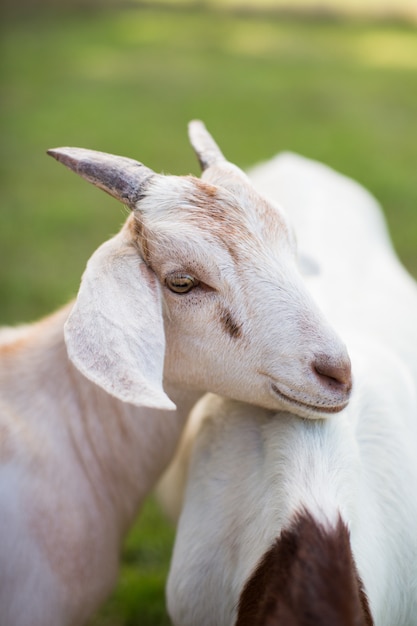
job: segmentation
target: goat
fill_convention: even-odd
[[[284,412],[279,413],[214,396],[203,398],[196,407],[189,427],[198,434],[186,438],[182,454],[191,458],[183,508],[180,518],[167,587],[169,613],[174,625],[229,626],[371,626],[415,626],[417,622],[417,520],[416,401],[415,386],[408,371],[399,359],[381,349],[372,348],[372,359],[350,350],[356,378],[351,400],[344,411],[325,420],[304,420]]]
[[[190,408],[206,389],[274,409],[286,408],[306,417],[321,417],[342,410],[349,400],[351,381],[350,362],[345,347],[319,311],[307,291],[297,268],[294,237],[284,212],[257,193],[244,173],[226,160],[200,121],[190,124],[190,139],[203,168],[202,178],[159,175],[134,160],[79,148],[61,148],[49,151],[50,155],[132,209],[120,232],[91,255],[76,300],[41,321],[2,334],[0,349],[0,505],[0,611],[2,624],[22,626],[64,626],[84,623],[106,597],[116,580],[121,540],[143,501],[171,459]]]
[[[416,338],[417,291],[414,283],[396,260],[377,204],[362,188],[321,165],[292,155],[283,155],[251,172],[257,187],[283,201],[295,223],[299,246],[310,288],[347,343],[352,362],[354,385],[349,406],[326,420],[313,421],[210,395],[200,400],[193,411],[175,459],[159,487],[159,495],[173,518],[180,515],[167,588],[168,609],[174,625],[229,626],[411,626],[417,626],[417,380],[415,352]]]
[[[417,293],[414,279],[409,275],[396,256],[380,206],[372,195],[358,183],[320,163],[291,153],[284,153],[251,169],[249,175],[253,185],[272,201],[284,207],[291,220],[297,237],[300,264],[310,292],[335,327],[351,328],[384,343],[403,359],[417,381],[417,361],[415,351],[417,343],[417,326],[415,322],[417,307]]]

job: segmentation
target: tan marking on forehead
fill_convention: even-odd
[[[191,204],[202,209],[206,215],[219,225],[227,228],[222,231],[230,238],[234,236],[241,238],[245,236],[253,239],[255,234],[250,227],[255,222],[260,226],[259,230],[266,239],[275,239],[280,235],[288,236],[288,228],[285,218],[278,209],[249,185],[242,184],[240,193],[231,194],[222,190],[197,179],[194,183],[195,191],[188,199]]]
[[[199,179],[193,179],[193,181],[197,188],[198,188],[208,196],[213,198],[217,197],[218,193],[218,188],[213,185],[209,184],[206,182]]]
[[[226,197],[222,190],[206,183],[198,179],[192,180],[193,185],[189,192],[185,194],[184,199],[186,203],[190,208],[190,216],[196,215],[200,218],[202,213],[207,218],[219,223],[235,221],[238,215],[241,220],[242,215],[242,211],[231,202],[231,198]]]
[[[242,241],[249,240],[254,241],[254,237],[243,209],[234,198],[222,190],[197,179],[193,182],[195,188],[183,198],[187,205],[187,217],[200,231],[205,232],[217,239],[219,243],[225,247],[234,261],[238,263],[240,259],[239,249]]]
[[[201,233],[214,240],[228,252],[232,260],[238,265],[253,257],[254,251],[268,249],[268,241],[276,248],[277,239],[287,233],[287,228],[277,209],[271,205],[249,185],[245,185],[243,180],[241,190],[233,194],[229,189],[209,184],[199,179],[190,176],[184,177],[187,182],[182,188],[178,188],[167,206],[169,228],[163,227],[164,235],[169,237],[169,230],[181,232],[180,224],[195,228],[197,233]],[[137,242],[145,262],[149,263],[153,244],[158,238],[158,228],[156,222],[154,231],[152,225],[152,210],[142,216],[139,210],[134,212],[134,219],[131,224],[133,237]],[[178,229],[176,229],[174,220],[178,218]],[[158,204],[158,197],[154,200]]]

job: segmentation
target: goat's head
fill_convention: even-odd
[[[273,409],[285,408],[305,417],[320,417],[343,408],[348,400],[351,384],[350,363],[345,348],[317,309],[305,287],[297,269],[295,239],[284,213],[257,193],[241,170],[226,160],[201,122],[191,122],[190,138],[203,169],[202,178],[159,175],[143,165],[130,159],[78,148],[59,148],[48,153],[86,179],[129,206],[132,212],[121,232],[98,249],[89,261],[74,308],[66,325],[66,339],[70,358],[85,375],[121,399],[141,405],[168,408],[173,406],[163,391],[162,379],[192,388],[211,391]]]

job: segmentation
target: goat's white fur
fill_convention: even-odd
[[[348,408],[326,421],[309,422],[284,413],[275,414],[263,409],[209,395],[199,401],[186,428],[177,456],[160,485],[159,495],[174,519],[181,512],[167,589],[168,605],[174,625],[233,626],[240,595],[247,580],[266,551],[299,510],[305,507],[321,525],[334,526],[339,512],[350,529],[353,554],[367,594],[376,626],[417,626],[417,361],[414,350],[417,343],[417,289],[394,255],[378,206],[363,188],[319,164],[293,155],[282,155],[252,172],[255,185],[287,206],[296,226],[299,247],[314,295],[345,338],[352,358],[354,389]]]
[[[217,156],[204,173],[210,184],[190,177],[163,177],[128,159],[77,149],[59,149],[51,153],[89,180],[130,205],[133,210],[121,232],[94,253],[87,266],[76,302],[36,324],[2,332],[0,348],[0,614],[2,623],[17,626],[62,626],[83,623],[103,600],[115,581],[121,540],[143,500],[171,458],[189,409],[205,389],[275,409],[286,407],[312,418],[343,407],[349,397],[348,385],[336,388],[313,371],[314,359],[322,358],[350,375],[347,352],[310,297],[298,273],[292,237],[285,214],[258,195],[242,172]],[[175,271],[195,275],[202,287],[182,295],[170,292],[164,281]],[[205,129],[198,124],[190,133],[203,160],[205,140],[213,147]],[[281,389],[289,388],[293,399],[284,400],[272,390],[273,382]]]
[[[415,322],[417,307],[417,295],[415,282],[399,261],[392,246],[381,208],[373,196],[358,183],[322,164],[294,154],[285,153],[252,169],[249,174],[253,184],[269,198],[285,207],[296,232],[301,266],[308,281],[309,290],[336,328],[352,329],[382,342],[403,358],[417,381],[417,360],[414,347],[417,343],[417,326]]]

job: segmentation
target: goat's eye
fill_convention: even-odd
[[[182,294],[188,292],[194,288],[199,284],[199,281],[191,275],[184,273],[176,273],[168,276],[165,281],[168,288],[173,292]]]

